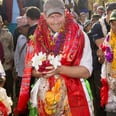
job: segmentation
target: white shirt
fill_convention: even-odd
[[[92,64],[92,53],[89,39],[86,33],[84,31],[83,34],[84,32],[85,42],[84,49],[82,57],[80,64],[80,66],[83,66],[86,67],[89,71],[91,75],[93,69]]]

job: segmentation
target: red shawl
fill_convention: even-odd
[[[39,24],[35,32],[35,38],[37,38],[33,41],[30,41],[29,45],[28,46],[25,64],[26,64],[22,81],[21,89],[18,103],[17,110],[24,113],[27,108],[27,103],[29,99],[30,78],[31,76],[32,67],[29,64],[35,52],[37,53],[41,51],[46,52],[46,48],[49,50],[50,48],[51,50],[50,39],[52,40],[52,38],[49,33],[50,33],[47,26],[46,21],[45,21],[42,16],[39,21]],[[63,35],[64,41],[63,41],[60,49],[62,54],[62,59],[61,61],[62,65],[73,66],[78,66],[80,62],[82,56],[84,45],[84,36],[81,30],[77,24],[75,23],[70,14],[66,12],[66,23],[64,29],[65,27],[65,34]],[[75,79],[75,78],[68,77],[64,75],[63,76],[67,87],[68,93],[69,103],[72,115],[75,116],[79,115],[77,116],[90,116],[88,107],[86,99],[82,85],[79,78]],[[56,47],[54,48],[53,46],[54,50]],[[45,48],[46,45],[47,47]]]

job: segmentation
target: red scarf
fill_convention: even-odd
[[[63,37],[64,41],[61,43],[63,43],[60,47],[61,52],[62,50],[62,59],[61,61],[62,65],[73,66],[78,66],[80,62],[80,60],[82,56],[84,45],[84,36],[81,30],[77,24],[76,24],[72,18],[72,17],[67,11],[66,14],[66,23],[64,28],[65,30]],[[76,115],[82,113],[87,115],[85,116],[90,116],[87,103],[85,95],[79,78],[75,79],[76,78],[71,78],[64,75],[63,75],[67,88],[68,91],[69,103],[71,110],[73,116],[78,116]],[[39,21],[39,24],[35,32],[35,36],[36,40],[32,41],[29,42],[26,58],[26,62],[25,64],[29,64],[34,54],[39,52],[41,51],[46,52],[46,48],[49,49],[50,49],[50,38],[52,41],[52,38],[49,33],[50,33],[45,20],[44,20],[42,16]],[[25,70],[24,68],[24,73],[22,81],[21,89],[19,98],[17,110],[21,112],[23,112],[25,111],[27,107],[27,103],[29,99],[30,78],[31,76],[32,66],[26,65]],[[56,45],[55,47],[52,47],[55,49]],[[85,107],[82,108],[82,105],[83,106]],[[30,52],[31,50],[31,54]],[[79,107],[80,105],[81,107]],[[77,115],[79,116],[81,115]],[[52,78],[51,79],[52,81]]]

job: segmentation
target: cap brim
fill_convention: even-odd
[[[116,21],[116,18],[110,18],[109,22],[110,21]]]
[[[52,9],[54,8],[50,9],[46,12],[46,15],[47,17],[51,15],[51,14],[58,13],[63,15],[64,13],[64,9],[58,8],[56,8]]]

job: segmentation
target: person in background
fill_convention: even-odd
[[[65,4],[65,8],[66,8],[71,12],[75,11],[74,10],[74,7],[75,3],[74,5],[74,0],[63,0],[64,4]]]
[[[16,71],[16,75],[17,75],[15,83],[15,92],[17,99],[19,95],[21,82],[23,73],[24,66],[24,62],[26,51],[27,41],[28,41],[27,37],[29,26],[27,23],[26,18],[25,16],[19,16],[21,17],[17,17],[17,26],[18,30],[20,33],[20,35],[19,35],[17,43],[15,52],[14,53],[14,64]]]
[[[93,14],[91,17],[91,21],[92,25],[96,23],[98,21],[100,21],[98,20],[102,17],[98,14]]]
[[[105,15],[105,10],[103,6],[98,6],[96,12],[96,14],[100,15],[101,17]]]
[[[89,33],[92,27],[92,25],[91,20],[87,20],[84,24],[83,30],[87,33]]]
[[[88,19],[88,17],[86,12],[80,12],[79,17],[79,22],[80,22],[83,27],[85,23]]]
[[[39,9],[40,8],[38,8],[34,6],[29,6],[31,7],[28,7],[26,11],[24,16],[26,17],[26,22],[29,26],[28,30],[25,37],[28,39],[22,42],[24,43],[25,42],[23,52],[22,50],[22,61],[25,61],[24,55],[25,55],[27,49],[27,45],[26,46],[25,44],[28,44],[29,40],[30,42],[30,39],[34,38],[33,37],[34,32],[37,27],[38,23],[38,19],[40,18],[40,13],[41,13]],[[32,85],[35,81],[35,79],[32,75],[31,79],[31,83]],[[22,116],[23,115],[25,116],[28,115],[28,111],[23,114],[23,113],[19,114]],[[19,39],[18,42],[20,41],[22,43],[21,39],[22,41],[22,39],[17,38]],[[16,55],[20,52],[16,53],[16,50],[15,52],[16,54],[14,55],[18,56],[20,55]],[[20,63],[20,68],[23,69],[23,66],[22,68]],[[20,71],[20,75],[23,75],[21,73]],[[19,61],[17,58],[18,62],[19,64]],[[24,32],[23,33],[24,35]],[[21,46],[20,47],[21,49]],[[21,58],[20,59],[21,61]],[[15,111],[16,113],[16,110]]]
[[[38,9],[42,14],[43,8],[43,0],[32,0],[34,1],[30,0],[24,0],[23,5],[24,3],[23,8],[24,15],[26,11],[29,7],[34,7],[38,8]],[[14,41],[14,52],[16,47],[18,36],[21,34],[17,31],[19,30],[16,28],[13,35]],[[40,14],[39,12],[38,14]],[[33,11],[32,10],[32,12],[33,12]],[[31,15],[32,17],[32,14]],[[38,17],[37,18],[38,20]]]
[[[37,26],[39,17],[40,17],[41,13],[39,9],[40,8],[38,8],[34,6],[29,6],[31,7],[28,7],[25,13],[26,17],[27,23],[30,27],[28,31],[28,36],[27,34],[28,38],[29,39],[31,35],[33,35],[34,32]]]
[[[102,116],[106,116],[106,112],[104,108],[100,106],[100,96],[101,80],[100,82],[101,76],[101,66],[104,61],[104,55],[100,48],[100,45],[103,43],[104,39],[109,31],[110,31],[109,18],[112,11],[112,10],[116,9],[116,2],[113,2],[108,5],[106,9],[106,13],[105,17],[100,18],[99,21],[94,24],[91,30],[91,36],[93,37],[91,37],[94,43],[93,46],[94,44],[93,51],[93,67],[92,80],[91,85],[93,94],[95,111],[95,115],[97,116],[101,115]]]
[[[17,113],[24,112],[28,109],[31,116],[37,115],[42,116],[54,115],[61,116],[63,115],[68,116],[72,115],[73,116],[87,116],[94,116],[92,106],[92,102],[89,95],[86,87],[87,87],[85,83],[87,78],[91,75],[92,69],[92,61],[91,50],[89,40],[86,34],[81,30],[79,26],[74,20],[72,16],[69,11],[65,10],[65,6],[62,0],[47,0],[44,5],[43,10],[43,14],[38,21],[38,25],[33,35],[28,44],[27,49],[24,72],[22,80],[21,89],[17,106]],[[35,77],[36,81],[30,92],[30,81],[32,76]]]
[[[97,11],[97,7],[100,6],[99,3],[95,2],[94,4],[93,2],[93,10],[92,14],[97,14],[96,11]]]
[[[13,77],[12,73],[13,69],[14,56],[13,47],[14,49],[13,41],[13,37],[12,35],[7,28],[4,28],[2,23],[0,23],[0,41],[2,44],[4,52],[4,60],[3,65],[6,75],[6,79],[5,86],[4,86],[8,95],[9,96],[13,98]],[[1,15],[0,18],[0,22],[3,22],[2,19]]]
[[[4,25],[8,26],[9,31],[13,34],[16,27],[16,17],[17,17],[24,14],[23,9],[24,5],[23,7],[23,0],[4,0],[2,1],[1,10],[1,14],[3,18]]]
[[[100,94],[101,96],[101,106],[105,107],[106,112],[107,110],[107,116],[116,116],[116,64],[115,66],[116,61],[115,58],[116,58],[115,54],[116,50],[115,51],[116,47],[116,44],[115,46],[116,40],[116,9],[113,11],[112,12],[110,16],[109,22],[111,27],[110,31],[107,35],[101,47],[100,47],[104,53],[105,59],[105,61],[102,66],[101,73],[101,80],[102,84],[101,91],[100,90],[101,94]]]

